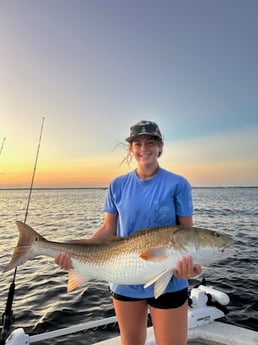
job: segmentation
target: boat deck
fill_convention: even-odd
[[[188,335],[189,340],[188,343],[190,345],[254,345],[258,344],[258,332],[228,324],[223,323],[215,321],[215,322],[189,330]],[[93,345],[120,345],[120,336],[99,342]],[[152,327],[149,327],[147,331],[147,339],[146,345],[155,345],[155,341],[153,329]]]

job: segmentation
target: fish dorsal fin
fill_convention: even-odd
[[[75,244],[84,244],[93,243],[93,241],[89,239],[76,239],[72,240],[69,240],[64,243]]]
[[[74,270],[69,270],[68,273],[68,280],[67,291],[70,292],[77,288],[78,287],[86,283],[87,281],[88,280],[84,277],[80,275]]]
[[[144,286],[144,288],[146,288],[153,284],[154,284],[154,294],[155,298],[157,298],[164,293],[165,290],[173,274],[171,269],[166,269],[157,275],[153,277],[148,281],[146,283]]]
[[[120,241],[124,240],[124,238],[116,236],[110,236],[102,239],[98,239],[96,240],[90,238],[88,239],[80,239],[70,240],[66,241],[66,243],[79,244],[101,244],[109,242]]]
[[[124,237],[120,237],[115,235],[111,235],[109,236],[102,239],[104,240],[98,240],[101,242],[116,242],[114,241],[120,242],[125,240],[125,238]]]
[[[140,255],[141,258],[147,261],[149,261],[156,262],[165,260],[168,257],[169,253],[169,247],[167,246],[159,246],[155,247],[149,248],[143,251]]]

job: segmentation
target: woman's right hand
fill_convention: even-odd
[[[61,267],[63,269],[68,270],[73,269],[73,268],[70,255],[66,253],[60,252],[61,253],[57,253],[54,259],[55,263]]]

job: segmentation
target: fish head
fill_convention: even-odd
[[[196,259],[195,262],[199,261],[198,262],[202,264],[208,264],[218,260],[226,257],[230,253],[225,253],[225,249],[230,246],[233,242],[233,237],[227,234],[226,234],[211,230],[194,227],[183,227],[174,232],[173,241],[179,248],[181,247],[186,252],[193,256],[192,257]]]
[[[232,236],[215,231],[201,228],[193,227],[179,227],[179,229],[174,232],[174,236],[173,240],[177,243],[183,246],[195,246],[197,249],[201,247],[212,247],[219,248],[222,250],[232,244],[233,240]]]

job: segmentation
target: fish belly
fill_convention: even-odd
[[[137,284],[144,284],[152,278],[159,274],[163,271],[175,267],[176,260],[170,257],[164,260],[157,262],[152,262],[144,260],[139,257],[139,253],[131,253],[133,254],[117,256],[101,264],[91,263],[84,263],[79,261],[75,259],[72,259],[73,266],[76,272],[84,277],[88,280],[96,279],[114,283],[119,284],[124,284],[128,285]]]

